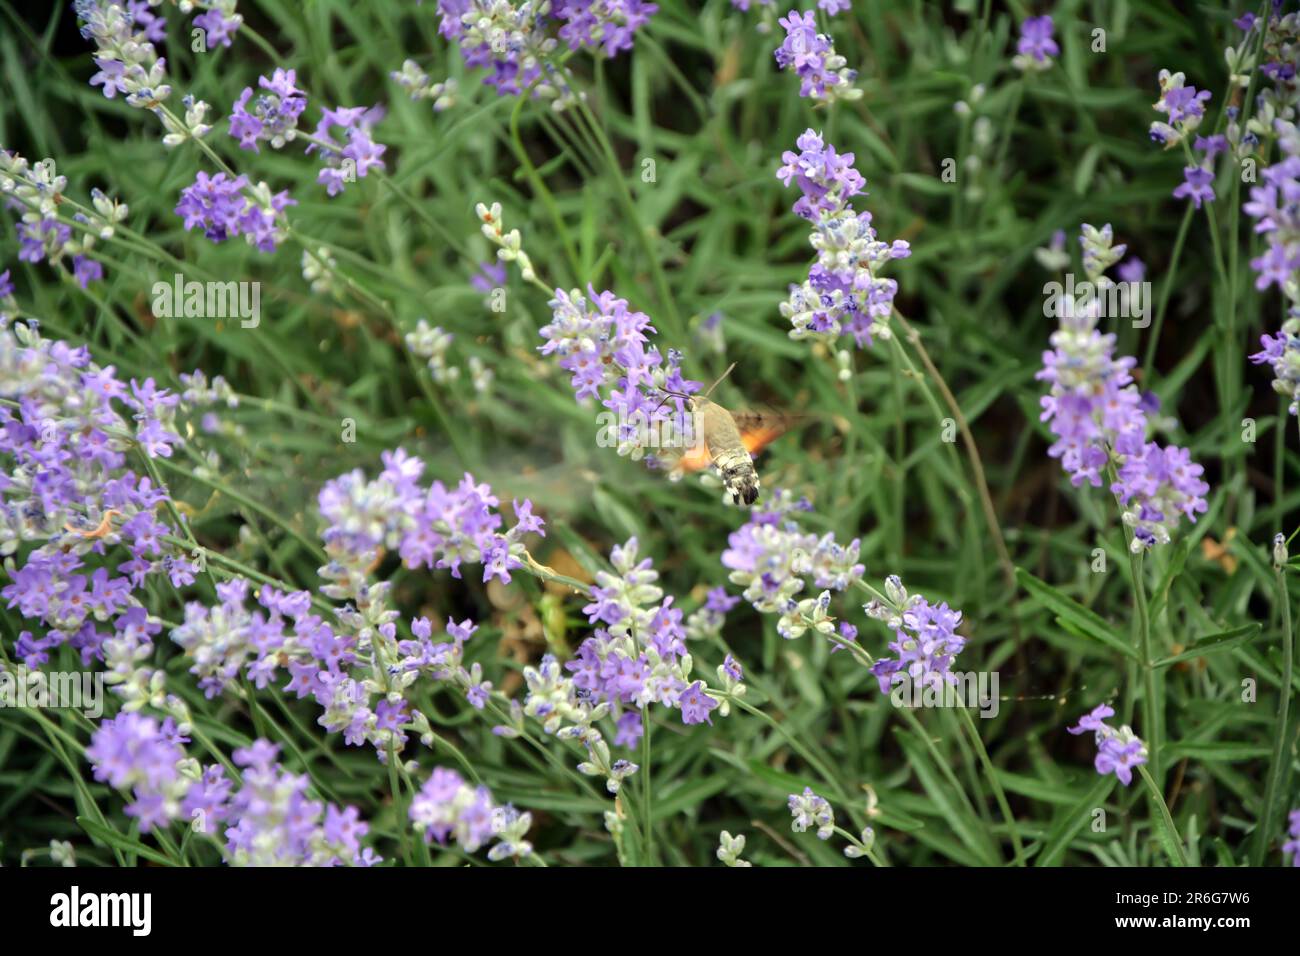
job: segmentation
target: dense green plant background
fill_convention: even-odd
[[[293,238],[272,255],[184,232],[173,210],[181,189],[211,163],[192,145],[165,152],[154,119],[86,85],[93,67],[63,2],[29,20],[0,2],[0,143],[34,160],[52,156],[80,200],[96,185],[130,205],[128,224],[183,262],[187,277],[262,282],[262,325],[151,317],[149,288],[180,268],[112,243],[102,244],[107,280],[85,292],[17,259],[11,213],[0,213],[0,268],[12,267],[23,311],[128,376],[171,385],[194,366],[226,377],[245,399],[220,436],[199,435],[164,471],[203,544],[301,588],[319,586],[317,489],[353,466],[375,474],[380,450],[402,445],[445,481],[469,470],[504,499],[530,497],[549,525],[537,559],[581,578],[603,565],[610,546],[634,534],[688,610],[727,577],[718,557],[745,515],[693,480],[675,484],[595,444],[594,411],[576,405],[565,374],[535,352],[547,302],[512,269],[505,313],[491,312],[468,279],[493,252],[479,233],[473,203],[499,201],[547,283],[612,289],[654,318],[660,344],[683,349],[689,376],[707,381],[738,362],[718,394],[732,407],[771,405],[808,416],[758,461],[765,492],[784,486],[812,499],[809,529],[860,538],[869,581],[900,573],[909,586],[965,612],[963,666],[1001,673],[1000,716],[977,722],[1034,862],[1165,864],[1141,788],[1111,786],[1092,771],[1093,742],[1063,731],[1084,710],[1124,693],[1125,660],[1064,610],[1005,579],[963,445],[944,441],[941,421],[887,343],[858,354],[849,387],[824,349],[789,340],[776,307],[810,261],[806,229],[774,174],[781,155],[809,125],[858,159],[881,238],[908,238],[915,254],[896,266],[899,310],[912,321],[970,424],[1013,563],[1096,613],[1108,631],[1130,641],[1134,610],[1122,532],[1107,494],[1073,489],[1047,451],[1034,376],[1056,321],[1042,315],[1044,271],[1032,254],[1062,228],[1075,255],[1079,223],[1111,223],[1168,303],[1161,334],[1120,326],[1121,354],[1153,355],[1152,387],[1211,484],[1210,513],[1146,561],[1157,657],[1173,656],[1201,638],[1255,622],[1254,639],[1159,669],[1167,802],[1194,861],[1245,863],[1276,733],[1281,611],[1268,549],[1276,531],[1292,532],[1300,499],[1296,429],[1248,352],[1280,320],[1276,293],[1256,294],[1246,262],[1255,247],[1232,174],[1220,179],[1217,224],[1231,259],[1230,286],[1216,278],[1206,213],[1191,215],[1176,272],[1170,269],[1186,203],[1171,198],[1184,161],[1146,138],[1162,66],[1213,92],[1207,129],[1225,104],[1224,44],[1238,38],[1225,4],[1060,2],[1053,9],[1062,56],[1049,73],[1023,78],[1008,65],[1025,4],[860,3],[831,23],[837,48],[860,72],[863,100],[814,110],[772,60],[775,38],[725,1],[668,0],[622,58],[571,61],[614,154],[591,148],[572,117],[486,89],[440,35],[433,3],[256,0],[240,10],[278,55],[240,34],[233,48],[190,54],[175,13],[166,54],[174,88],[206,99],[223,118],[241,88],[276,66],[296,67],[313,126],[321,105],[388,105],[374,137],[387,145],[388,179],[369,177],[329,200],[299,148],[243,153],[219,121],[207,142],[240,171],[294,193],[294,233],[326,245],[358,288],[334,298],[310,292]],[[701,728],[657,718],[651,775],[658,854],[664,864],[713,864],[718,831],[746,832],[755,864],[845,863],[837,845],[790,833],[785,796],[810,785],[860,828],[872,787],[879,854],[891,864],[1002,864],[1008,857],[1007,825],[953,713],[920,712],[925,738],[904,722],[859,664],[808,636],[790,643],[743,603],[722,632],[749,675],[750,701],[777,724],[740,711]],[[588,634],[580,598],[520,573],[507,589],[403,568],[387,559],[403,613],[475,618],[483,627],[468,650],[500,688],[547,649],[566,655]],[[443,728],[499,798],[534,812],[533,842],[552,865],[615,862],[601,816],[612,802],[503,742],[455,695],[436,697]],[[0,711],[0,861],[69,838],[86,864],[112,859],[77,827],[73,780],[29,719]],[[387,775],[373,755],[315,727],[316,706],[266,698],[262,707],[294,742],[285,757],[371,820],[381,854],[400,860]],[[478,356],[496,375],[489,395],[434,384],[401,342],[421,316],[455,334],[454,359]],[[438,115],[387,78],[407,58],[461,81],[460,103]],[[214,739],[235,746],[261,730],[240,703],[191,701]],[[834,605],[874,651],[889,639],[848,594]],[[203,587],[186,596],[160,587],[153,610],[173,621]],[[178,647],[158,640],[175,688],[191,683]],[[127,829],[119,798],[81,772],[106,813]],[[709,348],[699,325],[721,311],[725,351]],[[952,109],[979,82],[988,90],[968,118]],[[724,648],[691,647],[709,674]],[[1094,805],[1109,811],[1105,833],[1088,827]],[[958,159],[958,183],[940,179],[947,157]],[[1245,678],[1259,682],[1258,702],[1241,701]],[[196,473],[209,449],[221,456],[212,474]],[[1258,421],[1257,442],[1242,442],[1244,417]],[[1093,28],[1106,30],[1106,53],[1090,50]],[[356,420],[356,443],[340,441],[344,418]],[[6,642],[20,624],[4,610]]]

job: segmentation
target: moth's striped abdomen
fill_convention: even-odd
[[[697,407],[700,414],[706,446],[721,476],[726,490],[734,503],[752,505],[758,497],[759,480],[750,455],[732,416],[726,409],[706,399],[696,399]]]

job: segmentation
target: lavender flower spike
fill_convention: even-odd
[[[1089,307],[1076,307],[1072,301],[1065,302],[1060,327],[1051,337],[1052,350],[1044,353],[1044,367],[1035,377],[1051,383],[1050,393],[1041,399],[1043,421],[1048,421],[1057,440],[1049,449],[1049,456],[1059,458],[1074,485],[1102,485],[1102,472],[1113,465],[1117,479],[1109,486],[1124,507],[1123,521],[1133,529],[1132,550],[1137,551],[1168,542],[1182,515],[1191,520],[1207,510],[1208,485],[1201,479],[1203,468],[1191,460],[1188,450],[1175,446],[1162,446],[1146,437],[1150,426],[1143,397],[1130,376],[1136,361],[1131,357],[1114,358],[1115,336],[1097,331],[1100,298],[1094,298]],[[1084,266],[1089,280],[1103,289],[1111,280],[1103,272],[1122,258],[1126,247],[1114,245],[1109,225],[1100,229],[1084,224],[1082,237]]]
[[[889,244],[878,239],[870,211],[856,212],[849,200],[865,191],[865,180],[853,166],[854,154],[840,154],[813,129],[807,129],[797,140],[798,153],[785,151],[777,177],[787,186],[795,183],[803,194],[793,207],[795,213],[813,224],[810,243],[818,255],[805,283],[790,286],[788,300],[780,305],[781,314],[792,322],[791,339],[821,337],[835,343],[842,334],[849,334],[858,348],[872,344],[873,335],[887,339],[897,282],[879,274],[891,260],[909,257],[911,248],[901,239]]]
[[[816,32],[816,14],[812,11],[801,13],[793,10],[778,22],[786,31],[786,37],[774,54],[779,67],[784,70],[791,70],[801,78],[800,95],[825,103],[841,100],[851,101],[862,97],[863,91],[853,85],[858,71],[847,68],[845,58],[837,54],[828,36]]]
[[[1266,250],[1249,264],[1257,274],[1255,287],[1263,291],[1276,285],[1284,297],[1285,318],[1278,332],[1261,336],[1262,350],[1250,356],[1252,363],[1270,365],[1274,375],[1273,388],[1290,400],[1289,410],[1292,415],[1300,414],[1300,131],[1293,123],[1278,119],[1274,123],[1282,158],[1262,171],[1262,183],[1251,188],[1250,200],[1243,205],[1243,210],[1256,221],[1255,231],[1267,242]]]

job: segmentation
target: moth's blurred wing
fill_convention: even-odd
[[[774,410],[744,410],[731,413],[746,448],[751,454],[756,454],[783,434],[800,420],[799,416],[778,412]]]

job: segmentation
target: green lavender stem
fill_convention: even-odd
[[[1254,866],[1262,865],[1272,839],[1279,785],[1284,773],[1284,761],[1289,758],[1285,750],[1291,699],[1293,694],[1294,644],[1289,594],[1284,567],[1275,567],[1277,599],[1281,607],[1282,626],[1281,639],[1283,654],[1283,663],[1279,705],[1274,732],[1274,748],[1268,773],[1263,805],[1252,846],[1251,861]]]
[[[1150,628],[1143,571],[1143,554],[1134,552],[1130,546],[1128,552],[1135,606],[1135,641],[1139,655],[1139,663],[1144,687],[1143,708],[1143,735],[1154,777],[1160,781],[1160,730],[1158,720],[1156,689],[1156,677],[1152,662],[1150,642]]]
[[[1139,765],[1137,769],[1145,784],[1152,803],[1159,812],[1163,820],[1163,824],[1170,835],[1170,842],[1169,853],[1171,861],[1175,866],[1184,867],[1189,865],[1184,852],[1182,839],[1166,803],[1154,779],[1145,766]]]

